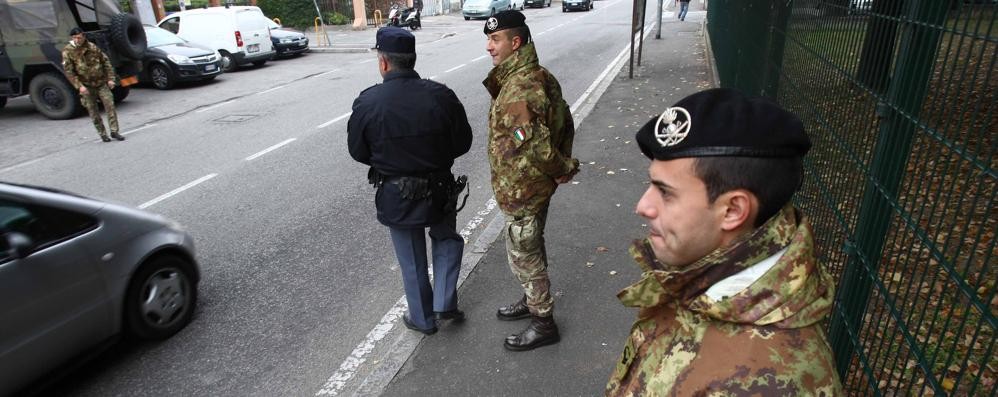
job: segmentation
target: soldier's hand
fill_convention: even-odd
[[[109,80],[107,83],[109,88],[114,88],[115,86],[115,82],[113,80]]]
[[[559,184],[564,184],[568,182],[573,178],[574,174],[568,174],[555,178],[555,181]]]
[[[81,95],[86,95],[88,92],[87,88],[85,86],[81,86],[79,90],[79,91]]]

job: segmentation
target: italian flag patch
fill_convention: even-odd
[[[524,141],[526,137],[525,132],[521,127],[517,127],[514,131],[514,137],[519,141]]]

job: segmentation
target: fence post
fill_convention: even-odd
[[[850,336],[861,329],[872,287],[893,213],[891,205],[897,201],[899,187],[909,158],[917,124],[938,55],[941,27],[945,23],[949,2],[937,0],[914,0],[907,3],[907,14],[899,21],[903,31],[895,72],[888,88],[887,103],[880,104],[882,118],[858,218],[854,240],[849,243],[855,245],[844,270],[839,289],[837,305],[841,306],[841,316],[835,316],[831,319],[829,338],[837,360],[837,369],[841,378],[845,379],[853,356],[859,346]],[[926,379],[936,390],[941,390],[932,376]],[[881,50],[893,51],[893,47]]]
[[[770,3],[769,26],[766,43],[762,74],[763,78],[760,95],[776,100],[778,91],[785,46],[787,28],[789,23],[791,8],[790,3],[777,1]]]

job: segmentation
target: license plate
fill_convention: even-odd
[[[260,51],[259,50],[259,45],[257,44],[252,44],[254,45],[250,45],[247,47],[247,51],[251,53]]]
[[[205,70],[206,72],[210,72],[216,70],[216,65],[212,64],[210,64],[205,66]]]

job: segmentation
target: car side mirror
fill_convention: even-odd
[[[17,259],[21,259],[28,256],[31,252],[34,244],[30,237],[22,233],[16,232],[8,232],[3,234],[3,237],[6,242],[12,256]]]

